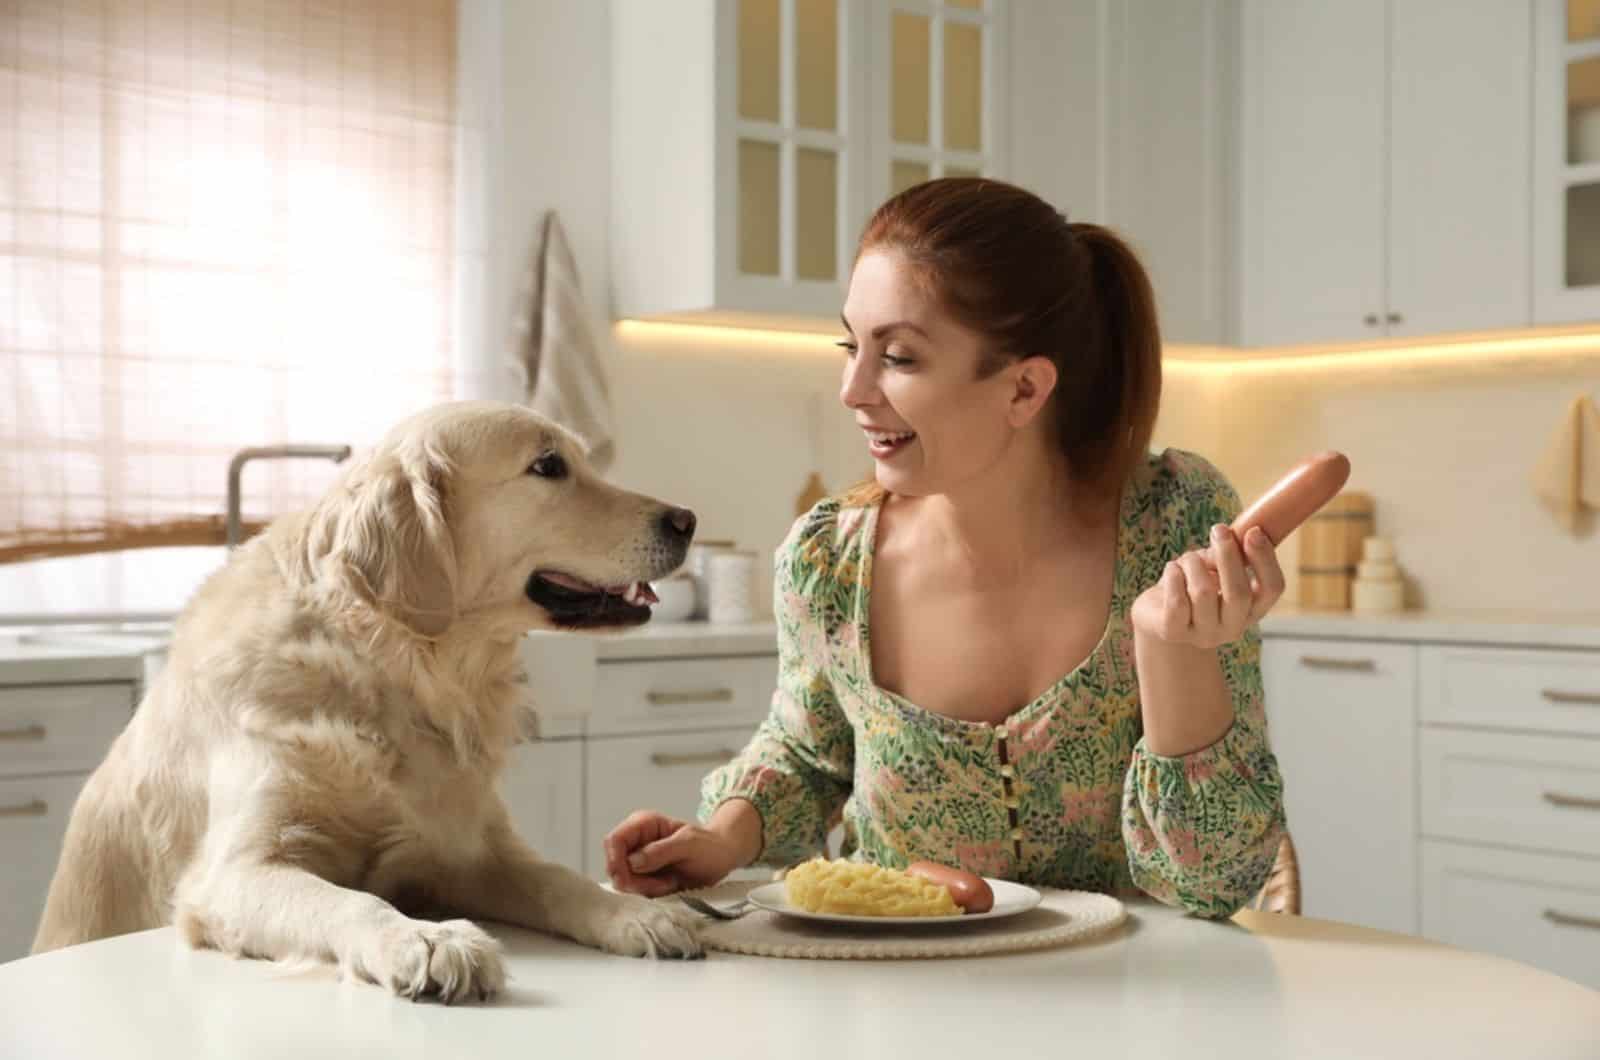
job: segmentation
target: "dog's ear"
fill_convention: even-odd
[[[446,483],[450,468],[441,455],[419,445],[376,456],[363,475],[350,483],[343,508],[334,525],[330,553],[353,590],[368,603],[424,637],[437,637],[455,618],[455,551],[446,515]]]

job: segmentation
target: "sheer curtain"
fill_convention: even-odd
[[[456,0],[0,0],[0,337],[0,561],[130,548],[220,542],[227,462],[240,447],[278,443],[369,444],[400,416],[461,391],[460,304],[481,268],[481,238],[460,232],[463,128],[458,111],[458,22]],[[244,510],[253,522],[299,505],[320,491],[337,469],[319,460],[251,464],[245,475]],[[109,574],[88,609],[126,606]],[[0,611],[26,609],[26,602],[0,596]],[[21,584],[0,567],[0,594]]]

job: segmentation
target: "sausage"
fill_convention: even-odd
[[[923,878],[946,888],[957,905],[961,906],[964,914],[986,913],[993,907],[993,892],[987,882],[975,874],[931,861],[916,861],[906,868],[907,875]]]
[[[1274,547],[1340,491],[1349,477],[1351,463],[1342,453],[1329,451],[1305,458],[1252,505],[1240,514],[1232,523],[1232,530],[1241,538],[1252,526],[1259,526]]]

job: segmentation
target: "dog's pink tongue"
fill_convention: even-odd
[[[571,576],[555,572],[542,572],[540,576],[545,580],[576,591],[588,593],[598,591],[596,586]]]

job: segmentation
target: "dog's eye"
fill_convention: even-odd
[[[559,454],[553,452],[543,454],[533,461],[526,470],[528,474],[554,479],[558,479],[566,477],[568,470],[566,462]]]

